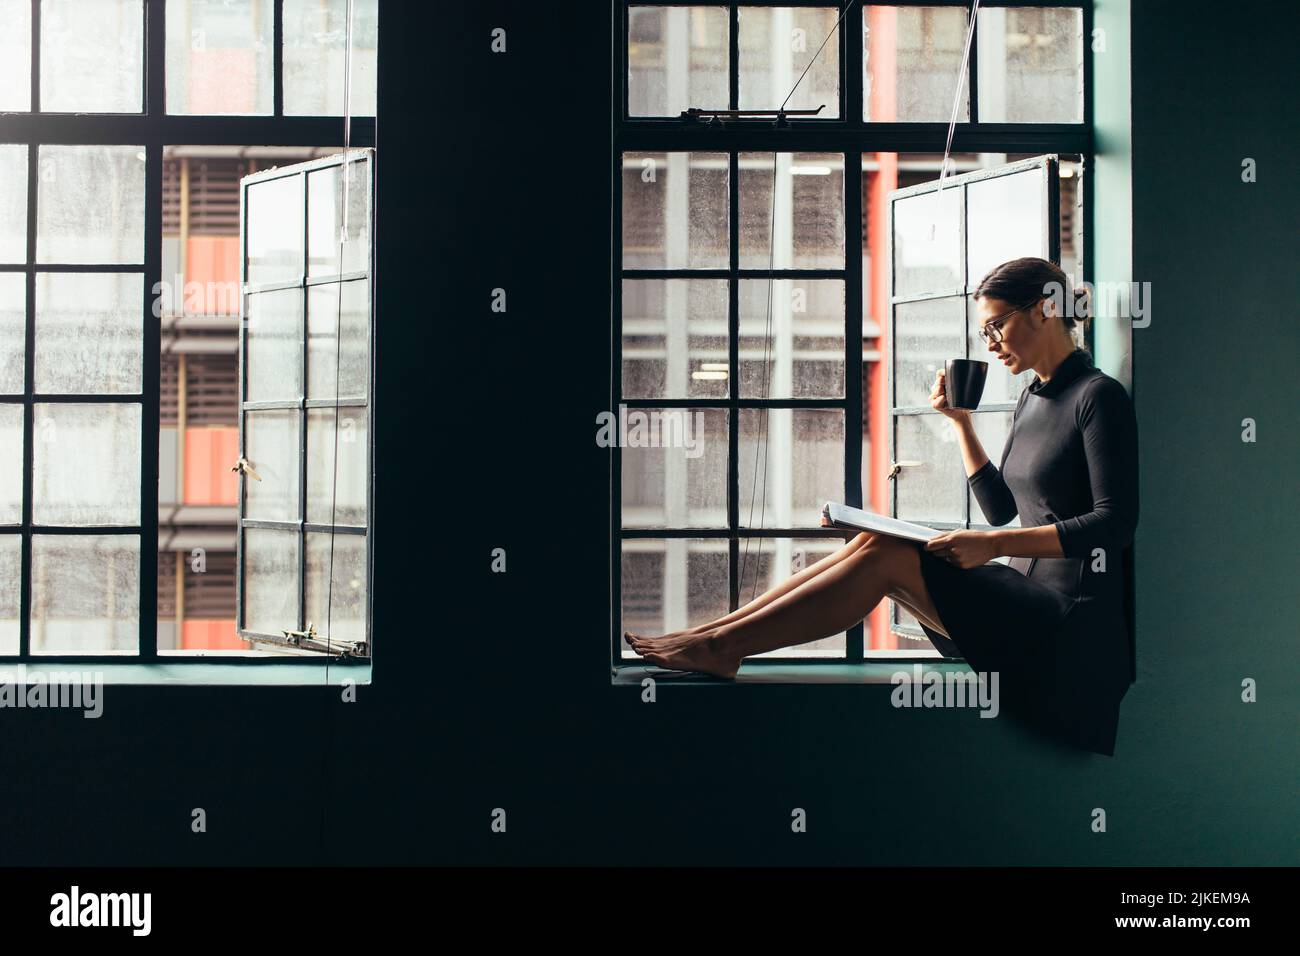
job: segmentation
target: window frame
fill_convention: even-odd
[[[949,130],[947,122],[879,122],[863,120],[863,3],[854,3],[837,30],[840,115],[834,119],[787,117],[782,127],[767,119],[735,119],[693,126],[676,117],[633,117],[629,115],[629,11],[631,7],[727,7],[729,20],[728,109],[738,109],[740,7],[815,7],[844,11],[847,0],[755,0],[714,4],[704,0],[612,0],[611,185],[611,346],[609,407],[726,408],[731,417],[727,477],[728,528],[626,529],[622,526],[622,449],[615,443],[610,449],[610,656],[615,679],[620,668],[645,666],[643,660],[622,657],[622,542],[633,538],[727,538],[729,545],[729,608],[738,607],[738,552],[741,538],[843,536],[824,529],[744,529],[737,524],[737,417],[742,408],[843,407],[845,414],[844,503],[860,507],[863,501],[861,416],[863,410],[862,333],[865,315],[864,297],[861,168],[866,153],[939,153]],[[845,295],[844,399],[739,399],[737,282],[744,277],[768,278],[767,269],[738,270],[739,152],[842,153],[844,161],[845,244],[843,273],[826,276],[843,279]],[[622,396],[622,283],[625,278],[693,278],[725,276],[728,280],[729,393],[727,398],[627,399]],[[719,152],[729,156],[729,267],[724,270],[661,269],[631,270],[623,268],[623,154],[656,152]],[[1083,105],[1080,123],[987,123],[978,121],[978,24],[972,41],[967,76],[971,119],[956,123],[952,152],[978,152],[1027,155],[1064,154],[1080,156],[1082,218],[1079,271],[1086,282],[1092,279],[1094,129],[1092,56],[1093,4],[1087,0],[991,0],[980,7],[1080,9]],[[866,652],[862,622],[849,629],[844,658],[765,655],[761,661],[799,666],[861,663],[875,659],[934,661],[934,657]],[[970,8],[967,0],[897,0],[879,5]],[[823,270],[776,270],[774,278],[821,276]],[[888,420],[892,426],[892,381],[887,381]],[[896,630],[894,613],[889,614],[890,629]],[[823,39],[809,37],[811,49]],[[882,330],[887,317],[875,316]]]
[[[162,275],[163,148],[169,146],[272,146],[312,148],[343,140],[344,116],[285,115],[283,111],[283,0],[273,0],[273,113],[269,115],[237,115],[167,114],[166,109],[166,0],[142,0],[143,103],[140,113],[40,113],[40,0],[32,0],[29,110],[0,113],[0,143],[27,146],[27,262],[0,266],[1,271],[27,274],[25,407],[30,408],[33,384],[32,371],[36,273],[46,271],[95,272],[143,272],[142,390],[138,395],[76,396],[82,402],[135,402],[141,405],[140,522],[134,529],[139,533],[139,644],[135,653],[30,654],[32,537],[30,484],[32,412],[24,411],[24,509],[22,530],[22,576],[19,608],[20,646],[18,655],[0,655],[0,663],[51,666],[66,664],[162,664],[184,668],[246,665],[323,667],[340,662],[334,655],[189,652],[159,654],[157,626],[160,407],[161,323],[152,313]],[[83,264],[55,269],[34,261],[40,147],[49,145],[132,145],[145,151],[145,206],[143,262],[127,266]],[[375,147],[376,116],[353,116],[350,120],[350,149]],[[58,528],[58,534],[98,533],[92,528]],[[376,365],[372,350],[372,400]],[[371,276],[372,307],[378,296]],[[132,533],[116,526],[114,534]],[[374,534],[372,510],[369,534]]]

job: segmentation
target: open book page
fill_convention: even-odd
[[[823,509],[822,526],[842,527],[874,532],[914,541],[925,542],[943,532],[894,518],[832,502],[827,502]]]

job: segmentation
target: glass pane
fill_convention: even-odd
[[[763,8],[742,6],[739,10],[739,109],[778,109],[784,104],[786,109],[814,109],[824,105],[817,118],[839,118],[839,46],[836,38],[832,36],[818,56],[818,50],[835,29],[841,11],[833,8]],[[810,63],[814,64],[795,89],[796,83]]]
[[[723,409],[662,409],[620,408],[619,422],[600,422],[597,440],[621,445],[622,503],[622,526],[630,528],[665,527],[726,527],[726,483],[728,452],[727,412]]]
[[[987,455],[994,465],[1000,467],[1008,436],[1011,428],[1012,412],[977,412],[971,417],[978,438]],[[970,497],[970,518],[972,525],[988,526],[988,522],[968,483],[968,493]],[[1018,515],[1005,527],[1021,527],[1020,519]]]
[[[896,419],[896,462],[903,466],[897,477],[897,517],[920,522],[963,522],[966,486],[963,482],[964,472],[952,424],[949,420],[937,414],[900,415]]]
[[[773,154],[744,153],[740,155],[740,264],[742,268],[842,268],[844,264],[844,191],[843,156],[838,154],[777,153],[775,220],[777,225],[773,233]]]
[[[945,298],[899,303],[895,306],[895,407],[928,407],[937,372],[944,368],[948,358],[966,358],[963,341],[964,299],[960,297]]]
[[[367,523],[368,432],[367,409],[363,407],[341,407],[338,411],[338,425],[335,429],[335,409],[308,409],[307,462],[307,520],[312,523],[363,526]],[[336,445],[338,465],[335,470],[335,449]]]
[[[729,17],[726,7],[659,7],[633,6],[628,8],[628,116],[677,116],[688,108],[727,109],[729,101]]]
[[[31,0],[0,0],[0,22],[6,26],[0,33],[0,112],[29,112],[31,108],[31,18]],[[4,182],[4,176],[0,174],[0,183]]]
[[[308,358],[307,397],[318,399],[367,399],[369,378],[369,359],[368,340],[370,309],[369,286],[366,280],[354,280],[342,284],[343,293],[340,314],[339,284],[311,286],[308,291]],[[342,346],[335,345],[337,332],[341,332]],[[336,373],[336,352],[338,364]]]
[[[303,176],[298,174],[292,174],[248,185],[247,190],[247,282],[254,285],[299,280],[303,272]]]
[[[1004,262],[1023,256],[1047,256],[1045,192],[1044,185],[1045,169],[1033,169],[1025,172],[971,183],[967,188],[967,214],[968,282],[973,289],[987,273]]]
[[[24,407],[19,404],[2,404],[0,408],[0,525],[16,525],[22,522],[23,462],[23,439]]]
[[[744,604],[833,553],[844,545],[844,540],[836,538],[791,539],[784,538],[768,539],[748,538],[740,541],[740,604]],[[825,638],[760,654],[754,657],[787,657],[838,658],[845,656],[847,635],[841,632]]]
[[[1008,8],[982,7],[978,15],[978,105],[980,122],[1035,122],[1080,123],[1083,119],[1083,34],[1082,11],[1078,8]]]
[[[339,237],[344,225],[343,207],[344,197],[342,165],[329,167],[308,174],[308,237],[309,246],[308,275],[316,276],[369,270],[369,228],[368,217],[369,161],[348,161],[346,234],[342,244]]]
[[[844,500],[844,412],[839,409],[776,409],[743,409],[740,414],[739,459],[739,519],[742,527],[783,528],[819,527],[822,506],[829,500]],[[760,459],[760,447],[766,454]]]
[[[15,655],[19,653],[20,643],[20,593],[21,571],[21,536],[14,534],[0,536],[0,655]]]
[[[0,394],[18,394],[24,391],[25,367],[25,322],[26,278],[24,273],[0,273]]]
[[[242,571],[243,628],[248,631],[279,636],[283,630],[298,630],[299,579],[298,532],[256,529],[243,530]]]
[[[24,144],[0,144],[0,263],[23,263],[27,262],[26,231],[27,227],[28,147]],[[0,79],[0,99],[4,94],[4,84]],[[4,60],[0,57],[0,74],[4,68]],[[0,31],[0,43],[3,43],[4,31]],[[0,0],[2,5],[7,0]]]
[[[144,254],[145,152],[142,146],[92,146],[40,145],[37,209],[37,261],[57,263],[142,263]]]
[[[962,285],[961,256],[962,188],[945,185],[944,189],[902,198],[893,203],[893,222],[894,296],[907,296],[932,292],[952,292]]]
[[[166,92],[168,114],[270,114],[273,109],[272,52],[274,3],[246,0],[166,0]]]
[[[622,287],[622,395],[635,398],[725,397],[729,394],[728,307],[728,284],[726,280],[623,280]]]
[[[34,386],[37,393],[139,393],[141,389],[142,349],[143,275],[126,273],[37,273]]]
[[[139,113],[142,109],[143,65],[143,0],[41,0],[40,109],[44,111]]]
[[[245,353],[246,401],[277,401],[298,399],[302,394],[302,290],[294,288],[249,295]]]
[[[844,284],[841,280],[778,279],[769,284],[766,280],[742,280],[739,287],[740,329],[740,372],[742,397],[798,398],[841,397],[844,393],[844,339],[845,317]]]
[[[39,404],[34,405],[34,429],[33,520],[36,525],[61,526],[131,526],[140,524],[141,408],[138,404],[116,403],[86,404]]]
[[[622,541],[621,572],[621,631],[627,631],[646,636],[654,636],[702,624],[727,614],[729,610],[728,543],[726,539],[637,539]],[[636,659],[638,655],[620,638],[623,659]]]
[[[864,120],[878,122],[949,122],[964,49],[967,24],[966,11],[959,7],[911,7],[869,6],[864,9]],[[969,121],[969,85],[962,83],[962,98],[957,117],[959,122]]]
[[[36,535],[32,539],[31,649],[34,654],[137,652],[139,640],[140,537],[136,535]]]
[[[299,412],[295,410],[265,410],[244,413],[244,455],[262,480],[246,475],[242,477],[245,499],[245,517],[252,519],[294,521],[299,520]]]
[[[289,115],[343,115],[345,111],[346,68],[350,66],[350,114],[372,116],[376,114],[376,87],[378,0],[354,0],[350,65],[344,60],[347,49],[347,0],[284,0],[283,23],[284,114]]]
[[[367,641],[366,610],[366,539],[365,535],[308,533],[306,537],[306,579],[305,584],[306,620],[314,625],[320,641]],[[333,553],[331,559],[331,536],[333,540]],[[331,566],[333,584],[330,588]]]
[[[978,336],[979,325],[977,300],[968,296],[968,327],[969,353],[971,358],[989,362],[981,406],[996,403],[1018,401],[1022,391],[1033,379],[1034,371],[1027,369],[1013,376],[1005,364],[998,360],[992,351]]]
[[[729,264],[729,159],[725,153],[625,153],[623,159],[622,251],[624,268],[723,268]]]

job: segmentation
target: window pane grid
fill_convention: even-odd
[[[5,585],[0,583],[0,660],[39,652],[44,660],[94,660],[94,651],[86,646],[33,647],[32,619],[46,594],[33,586],[33,540],[84,539],[88,548],[105,539],[135,539],[139,599],[122,608],[123,578],[100,578],[97,587],[114,589],[112,604],[54,605],[71,614],[112,607],[133,631],[130,651],[115,636],[103,652],[153,658],[157,652],[157,485],[148,479],[159,448],[159,328],[151,312],[160,270],[162,148],[170,144],[248,144],[315,146],[337,136],[337,120],[325,125],[323,116],[282,116],[283,0],[256,5],[273,11],[274,115],[232,114],[214,122],[211,110],[191,110],[195,115],[166,115],[168,35],[165,25],[177,0],[9,0],[0,4],[8,30],[0,42],[0,165],[0,181],[17,189],[0,189],[0,342],[11,361],[0,361],[0,406],[11,406],[8,425],[0,407],[0,442],[13,446],[12,476],[0,475],[0,546],[11,544],[12,586],[12,618]],[[33,489],[33,472],[41,453],[41,414],[52,420],[58,435],[63,413],[76,414],[78,406],[89,406],[109,417],[129,408],[138,449],[132,456],[139,474],[139,508],[130,525],[40,525],[40,489]],[[61,251],[38,220],[59,209],[45,193],[65,180],[63,166],[40,162],[58,151],[86,152],[93,144],[106,153],[116,149],[142,167],[131,213],[105,225],[98,246],[87,247],[74,202],[63,219],[73,252]],[[59,283],[107,284],[124,280],[144,285],[141,293],[121,291],[118,309],[101,300],[109,334],[88,353],[77,314],[40,309],[41,288],[52,288]],[[121,365],[72,382],[46,379],[57,368],[40,364],[42,329],[78,362],[122,354],[128,342],[138,343]],[[374,138],[373,58],[353,78],[353,146],[364,147]],[[96,57],[82,56],[88,47],[65,44],[64,37],[85,37],[97,23]],[[373,21],[356,33],[358,45],[368,44],[360,60],[373,56]],[[336,89],[321,98],[326,116],[342,114]],[[96,62],[113,63],[113,76],[90,81]],[[358,20],[371,19],[372,0],[358,0]],[[106,196],[92,178],[78,188]],[[196,6],[230,6],[222,0],[192,0]],[[17,170],[4,169],[5,153],[16,155]],[[313,284],[337,281],[339,276],[312,277]],[[103,58],[105,43],[123,55]],[[337,22],[336,0],[325,15]],[[4,520],[9,497],[15,514]],[[133,317],[126,303],[139,302]],[[357,407],[345,396],[340,407]]]

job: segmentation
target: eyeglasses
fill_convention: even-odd
[[[979,329],[977,334],[986,345],[1000,342],[1003,337],[1001,325],[1012,316],[1019,312],[1031,307],[1032,303],[995,317]]]

